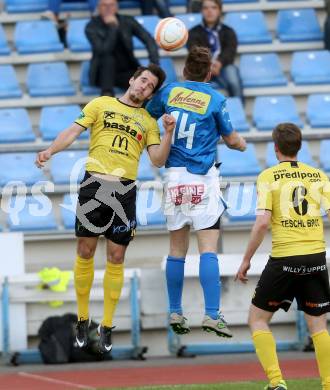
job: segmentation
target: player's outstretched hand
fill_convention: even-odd
[[[176,124],[176,120],[173,116],[168,114],[164,114],[162,118],[164,128],[167,133],[172,133],[174,129]]]
[[[250,268],[250,262],[245,261],[243,260],[237,272],[234,280],[236,281],[238,280],[242,282],[242,283],[246,283],[248,281],[247,272]]]
[[[37,159],[36,157],[35,165],[39,168],[40,168],[44,167],[45,163],[51,158],[51,154],[47,149],[43,151],[42,151],[37,154]]]

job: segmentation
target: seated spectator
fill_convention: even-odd
[[[172,16],[169,9],[169,0],[144,0],[142,1],[141,2],[141,6],[142,14],[145,15],[149,15],[153,14],[153,9],[156,8],[159,16],[162,18],[164,18]]]
[[[212,68],[212,81],[225,88],[228,92],[229,96],[238,96],[243,100],[243,90],[238,68],[234,65],[234,61],[237,50],[237,37],[234,30],[221,22],[222,8],[221,0],[201,0],[203,21],[202,24],[195,26],[190,30],[187,45],[190,50],[194,45],[208,47],[211,51],[213,57]]]
[[[132,39],[134,35],[146,44],[150,62],[158,64],[159,62],[158,48],[152,36],[131,16],[118,14],[118,4],[117,0],[100,0],[98,8],[99,15],[92,18],[86,27],[86,34],[92,46],[92,57],[89,76],[91,85],[100,87],[102,95],[114,96],[114,86],[124,89],[128,87],[130,79],[140,64],[134,55]]]

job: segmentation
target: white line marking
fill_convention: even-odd
[[[29,378],[47,382],[54,383],[71,386],[73,388],[88,390],[96,390],[96,388],[88,386],[70,382],[51,378],[45,376],[33,374],[25,372],[18,372],[18,375]]]

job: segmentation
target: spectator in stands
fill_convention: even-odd
[[[201,24],[192,28],[189,32],[189,36],[187,44],[189,51],[194,45],[208,47],[211,51],[213,59],[212,62],[212,81],[225,88],[228,92],[229,96],[238,96],[243,100],[243,90],[238,68],[234,64],[235,57],[237,52],[237,37],[235,31],[228,26],[222,23],[220,19],[222,14],[222,4],[221,0],[202,0],[202,12],[203,20]]]
[[[164,18],[172,16],[170,11],[169,8],[169,1],[167,0],[145,0],[141,1],[141,6],[142,14],[145,15],[149,15],[153,14],[153,9],[156,8],[158,12],[158,15],[162,18]]]
[[[159,62],[158,48],[153,38],[132,16],[122,15],[118,14],[118,5],[117,0],[100,0],[98,8],[99,12],[98,16],[93,17],[86,27],[86,34],[92,46],[92,57],[89,76],[91,85],[100,87],[102,95],[114,96],[114,86],[126,89],[130,79],[140,64],[134,55],[132,38],[135,36],[145,43],[148,51],[150,62],[158,64]]]
[[[329,279],[326,261],[326,251],[321,208],[325,210],[330,220],[330,185],[328,176],[320,170],[297,161],[297,155],[301,147],[302,137],[300,129],[292,123],[280,123],[273,131],[274,150],[279,163],[267,169],[260,174],[257,181],[258,200],[257,205],[258,212],[243,259],[235,278],[246,284],[248,280],[247,273],[250,268],[252,258],[263,241],[270,225],[272,233],[272,252],[257,284],[250,307],[248,320],[257,356],[269,380],[268,390],[284,390],[288,388],[283,378],[276,351],[276,343],[269,326],[274,313],[281,308],[287,312],[295,298],[299,309],[303,311],[314,345],[323,390],[330,390],[330,337],[328,332],[326,315],[330,310],[330,294]],[[317,182],[310,178],[318,176]]]
[[[204,295],[205,311],[202,328],[207,331],[212,331],[223,337],[233,337],[223,316],[219,311],[221,291],[217,248],[220,231],[220,219],[225,209],[219,187],[219,173],[215,166],[215,160],[217,144],[221,136],[227,146],[243,152],[246,148],[246,142],[233,128],[227,111],[225,98],[208,84],[211,76],[211,54],[208,48],[195,46],[188,54],[183,71],[184,81],[167,84],[148,104],[146,108],[153,117],[158,118],[165,114],[171,114],[177,118],[177,124],[169,157],[166,162],[167,174],[166,174],[164,211],[170,236],[170,250],[166,264],[166,277],[169,302],[170,325],[175,333],[184,334],[190,331],[187,321],[183,314],[182,300],[185,260],[189,245],[190,225],[195,229],[200,253],[199,276]]]
[[[330,0],[325,0],[325,2],[326,18],[324,28],[324,39],[325,49],[330,50]]]
[[[107,255],[107,263],[104,278],[104,316],[99,330],[100,338],[99,347],[101,352],[110,352],[112,345],[111,337],[113,316],[120,297],[124,279],[124,258],[127,247],[135,235],[136,223],[136,180],[139,160],[143,149],[147,148],[149,157],[153,164],[160,167],[165,164],[170,148],[175,121],[171,115],[164,115],[163,120],[165,133],[161,141],[157,123],[142,106],[162,84],[166,76],[164,72],[158,65],[150,64],[149,67],[140,67],[129,81],[129,87],[119,99],[103,96],[93,100],[85,106],[80,115],[73,124],[61,132],[49,148],[37,154],[36,165],[42,167],[55,154],[69,147],[82,132],[89,128],[91,132],[91,141],[85,176],[80,187],[76,215],[77,254],[74,271],[78,309],[77,342],[80,347],[86,346],[88,341],[89,315],[89,297],[94,275],[94,256],[99,236],[104,235],[106,239]]]

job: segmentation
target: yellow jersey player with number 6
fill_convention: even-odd
[[[299,310],[303,311],[314,344],[317,362],[322,380],[323,390],[330,390],[330,338],[327,328],[326,312],[330,312],[330,294],[329,279],[326,261],[325,243],[323,227],[322,212],[326,212],[330,220],[330,185],[328,176],[320,170],[297,161],[297,154],[301,147],[302,138],[300,129],[296,125],[289,123],[278,124],[273,133],[274,148],[279,164],[264,171],[259,175],[257,183],[258,198],[257,207],[257,218],[252,230],[250,239],[241,264],[235,278],[246,283],[252,257],[262,241],[270,224],[272,232],[272,249],[271,254],[258,282],[249,312],[249,324],[257,355],[270,383],[265,389],[270,390],[286,390],[287,386],[282,376],[277,357],[275,340],[269,328],[269,323],[274,313],[281,308],[287,311],[295,298]]]

